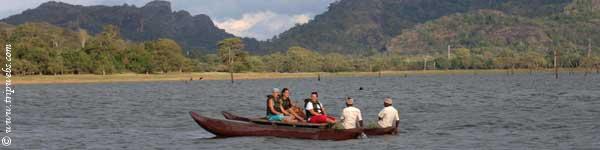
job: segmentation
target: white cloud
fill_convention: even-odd
[[[301,15],[297,15],[293,17],[296,23],[302,24],[307,23],[308,23],[311,17],[307,15],[303,15],[305,14]]]
[[[215,21],[215,24],[219,27],[233,34],[239,35],[242,34],[252,28],[259,23],[274,17],[276,15],[275,14],[269,11],[265,12],[261,12],[249,14],[244,14],[242,18],[240,19],[228,19],[224,21]]]
[[[297,24],[302,24],[307,23],[310,19],[312,17],[307,14],[292,15],[282,14],[278,14],[271,11],[262,11],[256,12],[243,14],[241,18],[235,19],[231,18],[222,20],[216,20],[214,21],[217,26],[237,36],[246,37],[252,37],[256,38],[260,40],[265,40],[270,38],[292,27]]]

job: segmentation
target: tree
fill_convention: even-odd
[[[545,66],[547,63],[546,59],[544,58],[544,54],[542,53],[530,50],[530,51],[525,52],[518,57],[519,61],[523,66],[524,67],[531,69],[536,69],[542,66]]]
[[[48,61],[46,65],[46,69],[47,73],[56,75],[60,73],[61,75],[65,71],[64,60],[60,52],[54,51],[53,50],[51,54],[50,52],[50,56]]]
[[[218,54],[220,59],[223,64],[227,66],[229,72],[236,72],[243,71],[240,69],[247,68],[247,58],[249,54],[245,51],[242,49],[244,49],[244,45],[240,38],[228,38],[221,41],[217,44],[218,46]]]
[[[347,57],[338,53],[330,53],[325,55],[321,58],[323,58],[321,62],[323,63],[322,66],[322,71],[331,72],[347,71],[351,69],[351,65],[350,62]]]
[[[468,69],[472,66],[472,62],[471,53],[469,49],[465,48],[457,48],[459,49],[455,49],[453,53],[455,57],[454,58],[452,62],[453,62],[453,65],[455,68]]]
[[[77,74],[83,73],[84,72],[88,72],[91,67],[92,62],[91,58],[88,54],[83,51],[79,49],[75,49],[77,50],[65,50],[63,54],[65,69],[70,72]]]
[[[379,53],[375,55],[369,57],[370,67],[369,67],[372,72],[377,71],[387,70],[392,67],[390,59],[390,57],[386,55],[388,54]]]
[[[249,68],[245,69],[246,70],[256,72],[265,71],[265,64],[260,56],[249,56],[247,60],[247,65],[245,65]]]
[[[149,51],[152,55],[152,66],[159,71],[165,73],[172,71],[183,71],[184,68],[188,67],[186,61],[188,61],[186,57],[182,53],[181,47],[174,41],[169,39],[159,39],[145,44],[145,49]],[[139,56],[142,57],[151,57],[149,56]],[[150,66],[146,66],[147,68]],[[140,58],[143,59],[145,58]]]
[[[275,72],[282,72],[284,67],[285,63],[286,56],[280,52],[276,52],[269,55],[262,57],[265,65],[265,70]]]
[[[320,68],[321,64],[319,61],[319,55],[311,51],[311,50],[300,47],[294,46],[296,47],[290,47],[286,53],[287,57],[285,60],[286,67],[286,71],[291,72],[311,72],[320,71]]]
[[[447,58],[447,56],[438,56],[440,57],[436,57],[434,60],[435,64],[436,64],[436,68],[449,68],[450,66],[449,62]]]
[[[86,50],[92,59],[95,66],[101,66],[93,69],[93,72],[97,74],[108,74],[124,70],[125,68],[124,61],[127,60],[127,56],[125,55],[125,51],[127,47],[127,43],[121,38],[119,34],[119,30],[116,26],[110,25],[105,25],[103,32],[99,33],[96,37],[94,37],[90,44],[86,44]]]
[[[81,48],[85,48],[87,40],[88,40],[89,36],[86,30],[79,28],[78,31],[78,35],[81,47]]]
[[[208,54],[204,56],[203,56],[201,60],[201,61],[206,63],[206,68],[202,68],[203,70],[212,71],[218,71],[223,69],[219,69],[219,65],[221,64],[221,61],[218,55],[216,54]]]
[[[128,59],[126,63],[125,62],[126,66],[127,69],[137,73],[152,73],[154,69],[153,63],[154,64],[156,64],[152,61],[154,61],[153,55],[147,50],[145,48],[143,44],[132,44],[128,49],[126,54],[128,55]]]
[[[116,70],[113,63],[113,59],[109,53],[107,52],[102,52],[97,54],[96,54],[94,58],[93,65],[95,66],[93,70],[91,71],[96,74],[100,74],[104,75],[112,73],[116,71]]]
[[[28,60],[24,59],[13,59],[14,63],[12,66],[14,66],[14,73],[17,74],[32,75],[42,71],[40,69],[39,65],[36,64]]]
[[[514,68],[516,64],[515,62],[516,62],[515,54],[512,50],[508,49],[504,49],[500,51],[500,52],[494,60],[494,64],[496,64],[496,67],[501,68],[505,68],[503,69],[510,68]]]

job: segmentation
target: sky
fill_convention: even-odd
[[[192,15],[201,14],[205,14],[211,17],[217,27],[224,29],[228,32],[241,37],[252,37],[261,40],[265,40],[277,35],[298,24],[308,23],[314,16],[325,12],[330,4],[337,0],[168,0],[171,2],[173,11],[184,10],[189,11]],[[49,0],[0,0],[0,18],[5,18],[12,15],[18,14],[25,10],[34,8]],[[140,7],[153,0],[54,0],[72,4],[88,6],[93,5],[106,5],[110,6],[127,4],[131,4]]]

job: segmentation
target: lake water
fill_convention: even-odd
[[[266,149],[298,149],[315,148],[338,149],[600,149],[600,74],[585,77],[581,74],[569,75],[564,73],[558,81],[550,74],[518,74],[513,76],[499,75],[466,75],[394,77],[324,78],[319,82],[314,79],[289,79],[237,81],[233,85],[229,81],[157,82],[134,83],[70,84],[48,85],[18,85],[13,103],[13,135],[11,148],[20,149]],[[329,112],[338,117],[344,105],[343,97],[352,96],[357,106],[362,110],[364,119],[370,123],[375,121],[378,113],[382,108],[383,99],[388,96],[394,98],[394,106],[400,111],[401,123],[401,132],[399,136],[385,136],[343,141],[323,141],[288,139],[268,137],[251,137],[212,139],[213,135],[200,127],[188,115],[188,111],[195,111],[210,117],[223,118],[220,113],[224,110],[247,116],[260,116],[265,114],[265,96],[274,87],[290,87],[295,102],[307,98],[312,90],[318,90],[322,102]]]

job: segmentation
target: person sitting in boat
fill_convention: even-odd
[[[294,107],[296,107],[292,100],[290,98],[290,90],[287,88],[283,88],[283,89],[281,92],[281,108],[282,112],[286,117],[286,119],[284,119],[284,122],[295,122],[299,121],[301,122],[305,122],[304,118],[300,116],[301,115],[294,111]]]
[[[397,129],[394,132],[394,134],[397,134],[397,132],[399,125],[399,116],[398,112],[392,105],[392,99],[388,97],[384,99],[384,107],[380,112],[378,115],[378,122],[377,122],[379,127],[384,128],[392,127],[394,124],[395,121],[395,126],[393,126]]]
[[[353,106],[353,104],[354,100],[350,97],[347,97],[346,100],[346,109],[345,107],[342,111],[342,114],[340,118],[344,129],[352,129],[357,128],[357,124],[360,126],[358,127],[363,127],[363,122],[361,113],[360,109],[357,108]]]
[[[284,120],[284,115],[281,110],[281,107],[279,95],[280,90],[278,88],[274,88],[272,92],[272,95],[268,95],[267,97],[267,101],[266,116],[267,120],[272,121],[280,121]]]
[[[334,124],[336,120],[335,118],[327,115],[325,107],[319,102],[318,97],[318,93],[316,92],[312,92],[311,95],[310,100],[305,103],[305,109],[308,120],[311,123],[329,123]]]

